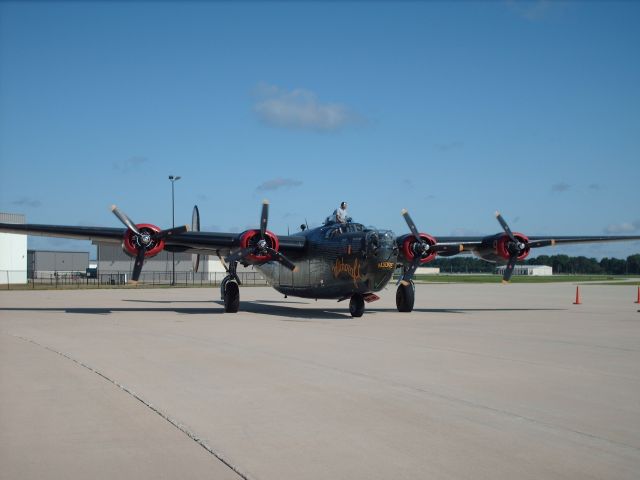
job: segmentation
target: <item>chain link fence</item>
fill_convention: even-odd
[[[65,288],[112,288],[126,285],[130,279],[131,272],[113,272],[103,273],[99,272],[93,276],[78,272],[38,272],[34,274],[34,278],[27,278],[27,271],[16,271],[0,270],[0,289],[11,290]],[[227,272],[175,272],[175,282],[173,272],[142,272],[139,281],[140,286],[166,286],[185,287],[208,286],[219,286]],[[260,272],[238,272],[238,276],[243,285],[267,285],[266,279]]]

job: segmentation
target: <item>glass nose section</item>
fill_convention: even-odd
[[[367,233],[367,253],[372,256],[379,258],[381,260],[389,260],[393,254],[395,246],[395,237],[391,231],[381,230],[375,230]]]

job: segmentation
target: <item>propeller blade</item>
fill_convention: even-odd
[[[163,239],[172,236],[172,235],[184,233],[189,231],[188,225],[181,225],[183,226],[176,227],[169,229],[163,230],[154,235],[153,238],[155,240]]]
[[[270,247],[267,247],[267,250],[273,258],[275,260],[279,262],[287,268],[295,272],[298,268],[294,263],[281,253],[277,251]]]
[[[140,247],[137,254],[135,261],[134,267],[131,278],[131,283],[137,283],[139,279],[142,269],[144,262],[145,255],[146,251],[146,248]]]
[[[200,232],[200,219],[199,210],[196,204],[192,212],[192,222],[191,229],[196,232]],[[192,263],[193,271],[197,273],[199,270],[201,255],[199,254],[192,254]]]
[[[421,242],[422,241],[418,230],[415,224],[411,218],[407,210],[403,209],[401,213],[405,220],[411,232],[416,239],[417,240]]]
[[[233,252],[226,258],[226,262],[229,263],[236,262],[245,257],[253,251],[253,247],[245,247],[247,248],[239,249]]]
[[[132,231],[137,235],[142,235],[138,229],[131,219],[115,205],[112,205],[111,209],[114,214],[126,227]]]
[[[515,243],[518,243],[510,228],[500,213],[496,211],[495,213],[498,221],[511,240]]]
[[[512,276],[517,258],[517,255],[511,255],[510,257],[503,276],[503,283],[508,283],[510,280]]]
[[[261,214],[260,227],[260,231],[261,239],[265,239],[265,233],[267,228],[268,216],[269,202],[265,199],[263,202]]]

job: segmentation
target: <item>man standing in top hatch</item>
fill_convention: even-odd
[[[347,209],[347,204],[346,202],[342,202],[339,207],[336,211],[336,221],[339,223],[346,223],[347,221],[348,216]]]

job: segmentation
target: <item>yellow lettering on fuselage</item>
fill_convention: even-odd
[[[353,279],[355,287],[357,283],[361,278],[360,271],[360,264],[358,258],[355,259],[353,264],[349,264],[344,262],[342,258],[338,258],[332,269],[333,274],[336,279],[340,274],[344,273]]]
[[[380,262],[377,264],[377,268],[380,269],[387,270],[394,269],[395,267],[395,263],[391,262]]]

